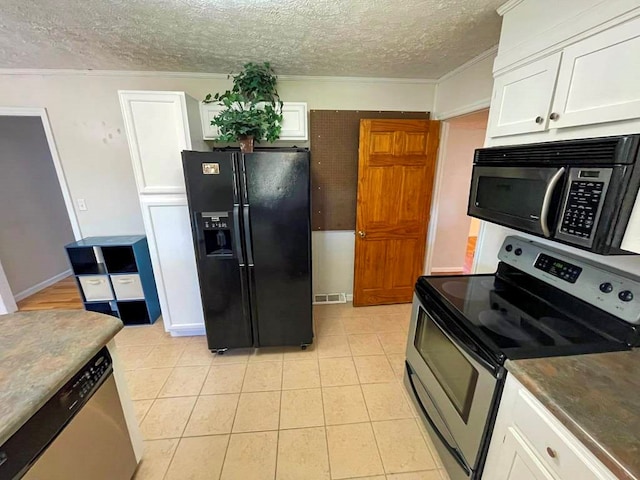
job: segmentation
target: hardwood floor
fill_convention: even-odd
[[[51,286],[44,289],[37,293],[18,302],[17,303],[19,311],[28,311],[58,309],[84,309],[83,304],[74,278],[70,276]]]
[[[477,241],[477,237],[469,237],[468,239],[465,259],[464,272],[466,274],[470,274],[473,266],[473,262],[476,246]]]

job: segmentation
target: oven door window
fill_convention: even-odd
[[[424,310],[420,309],[418,318],[414,345],[425,362],[465,423],[467,423],[478,379],[478,370],[470,363],[456,346],[429,317]]]

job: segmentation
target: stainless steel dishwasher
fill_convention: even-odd
[[[111,357],[105,347],[91,360],[0,448],[0,479],[51,480],[88,479],[95,480],[131,480],[137,464],[113,375]]]

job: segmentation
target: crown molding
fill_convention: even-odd
[[[26,75],[41,76],[96,76],[119,77],[162,77],[185,78],[195,78],[224,80],[228,79],[228,74],[193,72],[140,71],[102,70],[53,69],[22,69],[0,68],[0,75],[11,75],[22,76]],[[437,84],[437,79],[378,77],[331,76],[330,76],[277,75],[280,81],[303,81],[326,82],[365,83],[387,83],[410,84]]]
[[[525,0],[509,0],[509,1],[502,5],[496,10],[499,15],[502,16],[515,7],[524,1]]]
[[[437,83],[440,83],[456,75],[491,56],[495,55],[498,50],[498,44],[489,49],[444,75],[437,80]]]

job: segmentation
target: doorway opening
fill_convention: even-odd
[[[36,310],[56,308],[81,308],[80,295],[74,281],[67,279],[71,274],[63,245],[82,237],[62,168],[58,156],[46,111],[40,108],[0,108],[0,204],[11,207],[0,210],[0,313],[10,313],[16,310]]]
[[[427,247],[428,255],[425,266],[426,274],[437,275],[468,274],[473,273],[476,244],[481,222],[467,215],[467,207],[472,171],[474,150],[484,146],[488,120],[488,108],[448,119],[442,121],[440,148],[433,200],[433,207]]]

